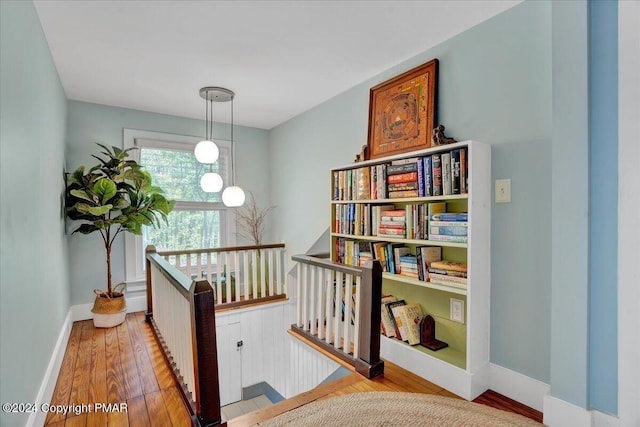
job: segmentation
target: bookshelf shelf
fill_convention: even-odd
[[[386,199],[349,200],[332,200],[331,203],[334,204],[347,204],[351,203],[372,204],[400,203],[425,202],[441,201],[456,200],[464,200],[468,199],[468,194],[460,194],[458,195],[435,196],[423,197]]]
[[[466,360],[465,353],[462,352],[449,347],[437,351],[433,351],[420,345],[412,346],[405,342],[395,338],[390,338],[383,335],[382,334],[381,339],[388,342],[391,346],[398,345],[414,351],[417,351],[422,353],[428,357],[434,358],[448,363],[461,369],[465,369]]]
[[[383,293],[419,305],[424,314],[431,314],[436,323],[436,338],[450,345],[436,352],[419,345],[412,346],[398,339],[381,335],[381,356],[471,401],[488,388],[489,368],[489,342],[491,239],[491,146],[472,140],[333,168],[330,173],[331,187],[331,260],[353,265],[371,259],[379,259],[383,265]],[[456,283],[456,272],[447,271],[441,280],[427,281],[393,272],[399,264],[421,278],[426,277],[434,253],[443,260],[466,263],[466,285]],[[464,303],[464,323],[452,321],[450,311],[452,297]],[[384,227],[387,234],[399,233],[398,237],[376,235]],[[439,223],[430,221],[429,215],[440,213]],[[459,243],[459,234],[467,237],[467,243]],[[391,190],[395,192],[405,197],[388,197]],[[466,213],[466,217],[451,215],[445,220],[446,214]],[[444,240],[428,240],[432,234]],[[441,170],[434,168],[439,161]]]
[[[421,281],[417,279],[405,276],[399,274],[395,274],[384,272],[383,275],[383,279],[392,280],[416,286],[444,291],[461,295],[467,295],[467,287],[462,285],[451,284],[447,284],[435,282],[429,282]]]
[[[331,233],[332,237],[339,237],[358,240],[371,241],[382,241],[392,243],[402,243],[414,245],[449,247],[462,248],[467,248],[467,244],[465,243],[445,242],[441,241],[419,240],[412,239],[396,238],[385,236],[364,236],[347,234],[337,233]]]

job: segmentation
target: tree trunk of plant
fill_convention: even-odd
[[[112,283],[111,266],[111,262],[110,258],[111,252],[111,245],[107,244],[106,246],[105,244],[106,249],[106,253],[107,273],[107,288],[108,296],[111,297],[112,295]]]

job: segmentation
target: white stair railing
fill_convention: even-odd
[[[292,325],[292,330],[304,336],[346,362],[355,365],[359,372],[377,375],[382,367],[379,357],[380,329],[381,266],[377,261],[364,268],[360,268],[334,263],[325,259],[304,255],[298,255],[291,258],[297,262],[297,274],[296,293],[297,297],[296,324]]]

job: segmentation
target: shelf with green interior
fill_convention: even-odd
[[[459,243],[443,241],[417,240],[406,239],[402,237],[397,238],[386,236],[367,236],[335,233],[331,233],[331,237],[340,237],[355,240],[378,241],[419,245],[434,246],[446,247],[467,248],[468,243]]]
[[[461,295],[467,295],[467,286],[455,284],[447,284],[435,282],[427,282],[400,274],[394,274],[386,272],[383,272],[383,279],[388,279],[416,286],[448,292]]]
[[[396,338],[391,338],[381,334],[381,340],[386,340],[394,345],[398,345],[417,350],[427,355],[451,364],[464,370],[466,366],[466,354],[463,352],[450,347],[446,347],[440,350],[433,351],[421,345],[416,345],[412,346],[407,343]]]
[[[383,199],[349,200],[331,200],[331,204],[347,204],[351,203],[366,204],[376,204],[397,203],[402,204],[406,203],[421,202],[447,201],[460,200],[464,200],[468,199],[468,194],[458,194],[456,195],[430,196],[430,197],[401,198]]]

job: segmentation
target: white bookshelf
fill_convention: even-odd
[[[443,258],[453,257],[458,261],[467,261],[467,286],[424,281],[396,274],[383,273],[383,292],[402,293],[415,299],[406,302],[419,302],[426,314],[432,314],[436,322],[436,335],[440,340],[439,331],[453,330],[450,346],[436,352],[421,346],[411,346],[394,338],[381,337],[381,356],[390,361],[469,400],[476,397],[488,388],[489,370],[490,271],[491,237],[491,146],[477,141],[464,141],[453,144],[337,167],[331,170],[331,195],[334,195],[334,171],[346,171],[407,158],[421,157],[467,148],[469,193],[452,195],[395,199],[331,200],[331,258],[336,261],[336,239],[346,239],[358,241],[400,243],[407,245],[414,252],[416,246],[438,246],[443,248]],[[354,235],[336,232],[336,204],[360,204],[364,205],[393,204],[399,207],[409,204],[445,201],[459,212],[468,211],[468,243],[460,243],[373,236]],[[459,298],[465,302],[464,324],[455,323],[451,320],[447,301],[451,298]]]

